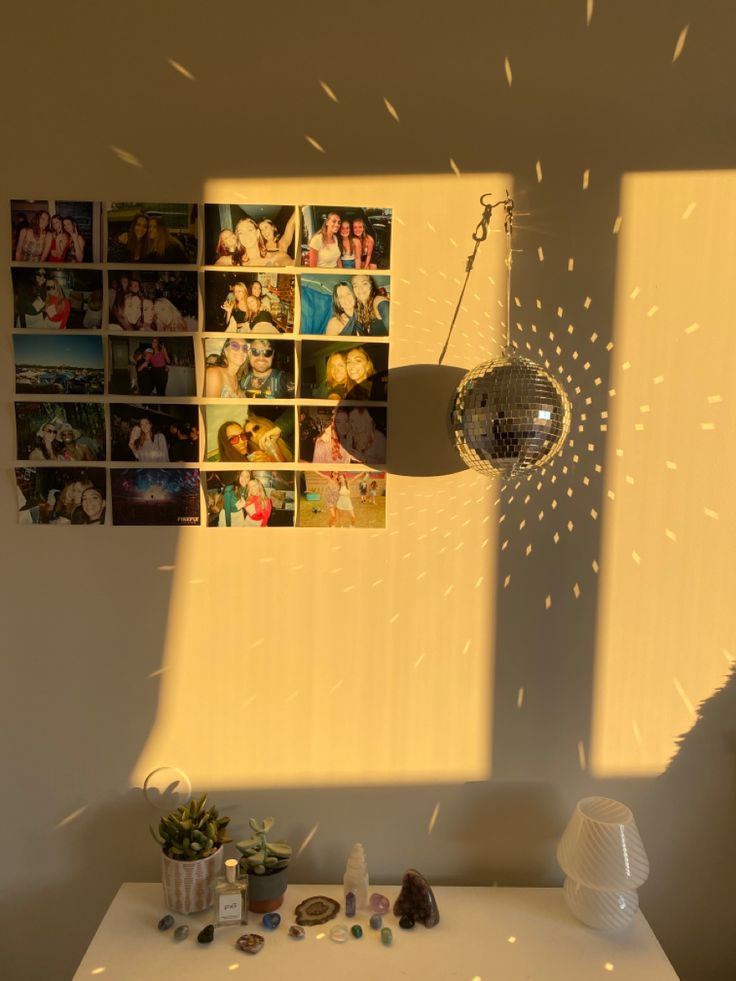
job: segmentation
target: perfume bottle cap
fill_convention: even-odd
[[[237,879],[238,863],[237,859],[229,859],[225,861],[225,870],[226,878],[228,882],[234,883]]]

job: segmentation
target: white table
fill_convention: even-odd
[[[273,933],[262,927],[260,914],[249,914],[248,926],[219,928],[211,945],[198,945],[196,935],[211,918],[211,911],[187,917],[174,913],[176,924],[189,923],[191,935],[181,943],[173,940],[173,930],[158,932],[157,922],[166,912],[160,883],[124,883],[118,891],[73,979],[100,978],[104,981],[202,981],[242,975],[261,981],[347,981],[388,981],[405,978],[414,981],[579,981],[677,981],[677,976],[641,912],[624,932],[608,934],[593,931],[576,921],[566,907],[561,888],[435,887],[441,922],[430,930],[418,923],[412,931],[401,930],[390,912],[383,920],[393,930],[393,946],[382,947],[378,933],[369,927],[369,912],[361,911],[353,920],[341,915],[321,926],[307,927],[305,939],[295,940],[287,935],[295,905],[305,897],[322,894],[344,901],[340,885],[294,885],[289,887],[281,912],[282,924]],[[339,945],[329,939],[329,929],[337,923],[363,926],[364,936]],[[256,932],[265,937],[265,947],[256,955],[241,953],[234,942],[243,932]],[[370,886],[394,900],[400,887]]]

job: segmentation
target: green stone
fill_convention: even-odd
[[[360,939],[363,935],[363,931],[361,925],[356,924],[351,927],[351,932],[354,937]]]
[[[391,929],[388,927],[383,927],[381,930],[381,943],[385,946],[390,946],[392,943],[393,937]]]

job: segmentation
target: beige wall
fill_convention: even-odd
[[[300,849],[292,875],[306,881],[337,881],[352,842],[364,841],[374,881],[394,881],[412,864],[440,883],[557,884],[554,847],[576,798],[593,792],[621,798],[633,807],[653,863],[642,906],[683,979],[733,977],[724,914],[733,891],[733,691],[714,697],[671,766],[662,772],[700,703],[722,684],[736,649],[727,544],[733,519],[733,404],[726,374],[732,351],[730,270],[735,122],[727,78],[734,14],[704,3],[675,64],[672,51],[688,18],[673,7],[596,4],[588,27],[583,3],[488,5],[374,4],[356,26],[300,5],[207,12],[199,3],[56,6],[45,1],[9,13],[0,67],[6,136],[0,199],[54,194],[98,198],[226,200],[231,192],[304,201],[329,189],[396,208],[389,527],[382,533],[275,532],[246,544],[203,529],[104,529],[92,536],[15,525],[11,477],[0,494],[3,574],[3,784],[17,840],[4,850],[2,908],[11,977],[68,978],[120,881],[158,877],[158,857],[146,827],[156,816],[139,791],[144,775],[158,765],[178,766],[228,810],[239,833],[250,815],[275,814],[280,831]],[[503,489],[460,467],[447,448],[444,407],[457,376],[495,351],[500,329],[501,235],[484,246],[444,369],[435,365],[460,284],[482,190],[501,196],[509,185],[519,209],[514,336],[527,354],[549,362],[574,394],[574,443],[544,477]],[[0,425],[1,450],[10,470],[14,425],[9,408]],[[6,273],[1,301],[7,328],[12,302]],[[23,944],[21,927],[30,923],[43,943]],[[2,383],[6,407],[13,401],[10,366]],[[124,162],[110,147],[132,154],[141,166]],[[187,68],[194,81],[172,69],[169,57]]]

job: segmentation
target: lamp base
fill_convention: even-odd
[[[600,890],[584,886],[567,876],[564,882],[564,895],[568,906],[574,915],[583,923],[595,929],[608,930],[619,930],[629,924],[634,917],[639,907],[638,890]]]

